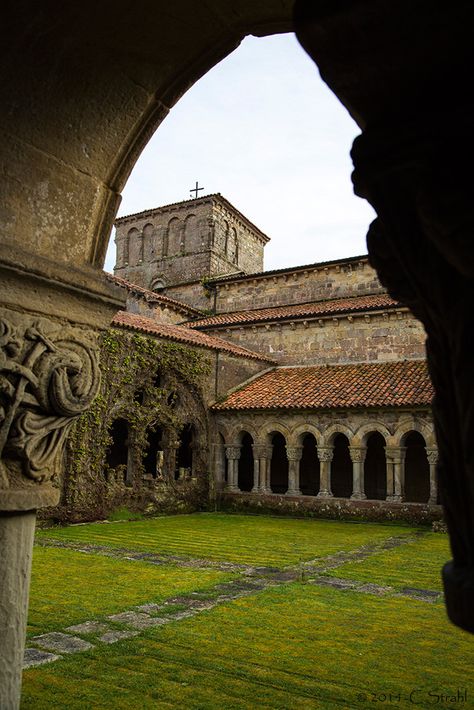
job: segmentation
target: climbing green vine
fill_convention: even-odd
[[[191,394],[190,401],[201,401],[203,383],[210,370],[209,358],[180,343],[160,340],[123,330],[111,329],[102,335],[100,344],[102,377],[100,391],[90,410],[77,420],[68,441],[65,479],[63,485],[65,492],[65,503],[64,517],[85,517],[92,519],[103,516],[110,470],[107,465],[107,452],[112,442],[110,428],[114,419],[123,418],[128,422],[129,445],[136,454],[134,471],[138,479],[145,473],[142,458],[148,444],[148,434],[159,427],[175,439],[183,424],[194,413],[186,411],[186,403],[181,401],[178,393],[184,389]]]

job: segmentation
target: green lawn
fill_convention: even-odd
[[[421,538],[400,547],[378,553],[372,557],[359,562],[348,563],[328,573],[333,576],[392,586],[397,588],[410,587],[421,589],[436,590],[442,590],[441,575],[440,571],[443,564],[451,558],[451,554],[447,535],[436,533],[428,533]]]
[[[210,513],[165,517],[126,523],[92,524],[50,529],[40,531],[37,536],[41,537],[106,545],[112,547],[249,564],[279,566],[295,564],[300,560],[307,560],[335,553],[339,550],[350,550],[371,542],[380,541],[392,536],[411,533],[412,529],[406,526],[313,520],[303,520],[262,516],[229,515]]]
[[[443,605],[394,596],[382,597],[291,581],[223,603],[194,616],[140,632],[139,636],[108,646],[91,637],[96,648],[24,672],[22,710],[114,710],[143,709],[250,710],[257,709],[320,710],[391,708],[473,707],[469,672],[474,663],[473,638],[447,622]],[[416,530],[400,526],[212,514],[200,514],[126,523],[98,524],[42,531],[39,536],[170,554],[280,566],[351,549],[396,535],[414,535]],[[133,606],[199,590],[215,597],[214,584],[240,576],[217,571],[131,561],[55,548],[35,548],[29,623],[35,634],[91,619],[105,620],[107,614],[128,610]],[[446,535],[428,533],[395,549],[377,551],[363,562],[346,564],[334,570],[333,575],[392,585],[436,589],[440,565],[450,557]],[[467,686],[468,702],[458,703],[436,702],[436,693],[453,694]]]
[[[417,688],[416,707],[427,708],[434,706],[428,692],[454,692],[459,688],[470,687],[467,673],[474,663],[474,647],[471,637],[449,625],[441,607],[398,598],[388,599],[294,583],[266,591],[205,612],[200,616],[147,632],[142,636],[106,649],[90,651],[25,673],[22,708],[46,709],[63,708],[70,710],[144,708],[198,708],[214,710],[265,708],[312,708],[324,710],[381,707],[412,708],[408,694]],[[379,697],[392,693],[395,702],[374,702],[372,693]]]
[[[58,629],[87,620],[122,611],[132,606],[150,602],[159,602],[174,595],[206,590],[218,583],[231,579],[233,575],[211,570],[195,570],[170,566],[157,566],[144,562],[111,559],[107,557],[60,549],[35,547],[33,558],[28,627],[28,631],[32,635]]]

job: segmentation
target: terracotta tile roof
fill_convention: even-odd
[[[220,411],[234,410],[305,409],[330,409],[368,407],[393,407],[423,405],[430,405],[433,395],[433,390],[425,361],[396,361],[398,362],[305,367],[291,367],[277,368],[266,372],[231,394],[224,400],[213,405],[212,409]]]
[[[247,349],[228,342],[220,338],[208,335],[204,333],[194,331],[182,326],[165,324],[156,322],[149,318],[123,311],[119,311],[112,321],[112,325],[128,328],[136,331],[169,339],[191,345],[226,352],[236,356],[252,359],[274,364],[274,360]]]
[[[128,291],[136,295],[143,297],[147,302],[156,303],[160,303],[189,316],[198,316],[203,314],[203,312],[186,304],[179,301],[134,284],[122,278],[106,272],[104,272],[108,280],[124,288]]]
[[[358,296],[333,300],[283,306],[251,310],[246,310],[220,314],[204,318],[186,323],[191,328],[204,329],[287,319],[304,318],[336,314],[350,313],[384,309],[403,308],[400,304],[395,301],[386,293]]]

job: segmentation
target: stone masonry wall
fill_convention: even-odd
[[[162,207],[121,218],[116,221],[116,259],[115,274],[146,288],[162,288],[218,275],[263,270],[263,247],[268,238],[251,225],[228,201],[217,194]]]
[[[308,321],[278,322],[230,328],[208,329],[207,332],[275,359],[281,365],[301,365],[342,364],[362,362],[383,362],[404,359],[421,359],[425,357],[425,332],[421,323],[408,312],[402,311],[374,314],[366,314]]]
[[[216,284],[216,313],[302,303],[383,292],[384,290],[377,278],[375,271],[369,265],[366,256],[359,259],[352,259],[331,263],[286,270],[282,273],[264,274],[252,278]]]

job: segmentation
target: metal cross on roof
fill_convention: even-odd
[[[190,188],[190,193],[195,193],[194,198],[195,200],[198,196],[198,192],[204,189],[203,187],[198,187],[198,181],[196,181],[195,186],[195,188],[191,189]]]

